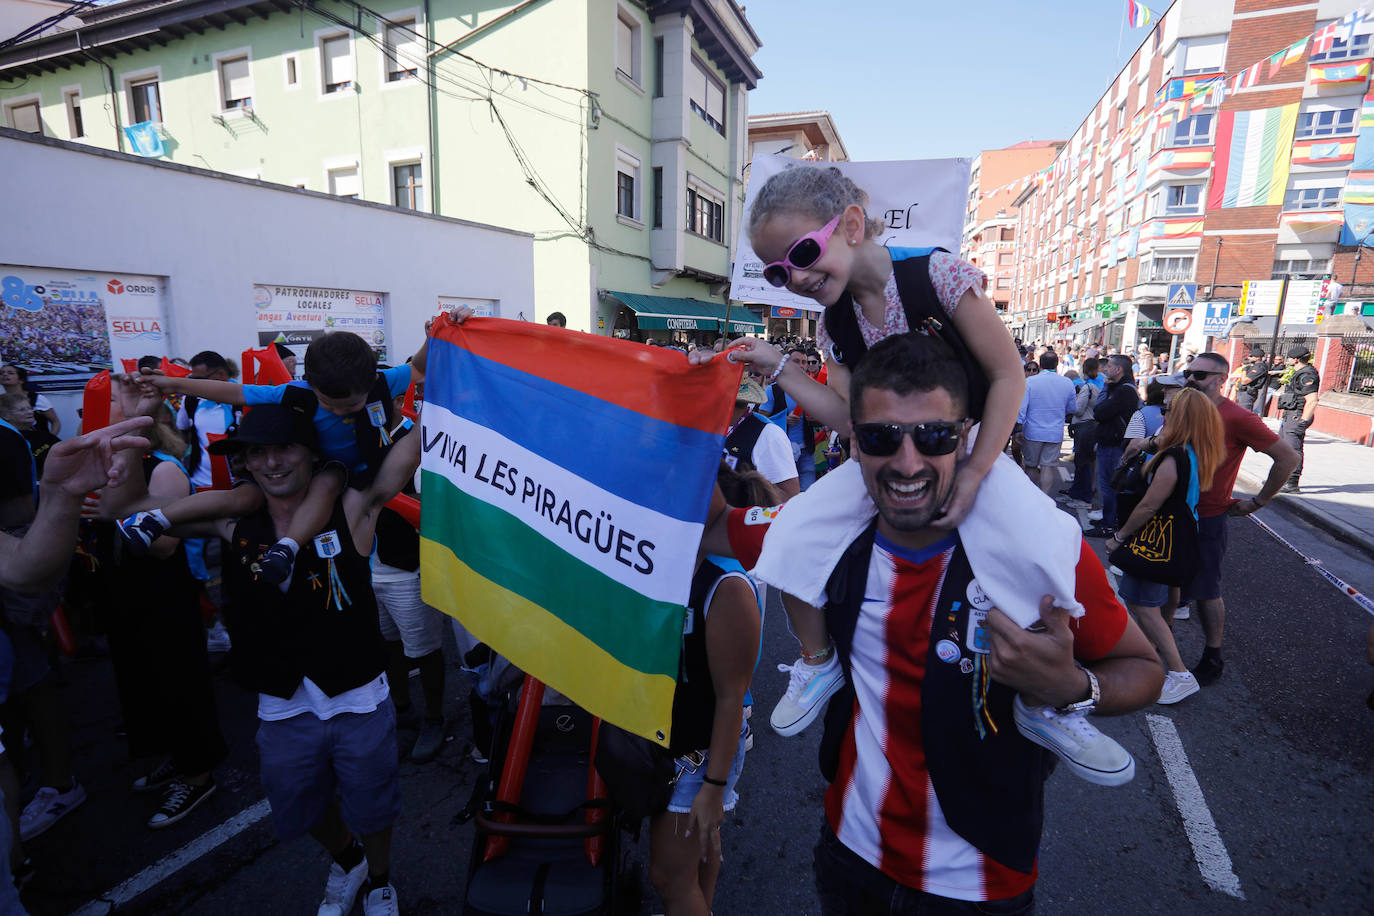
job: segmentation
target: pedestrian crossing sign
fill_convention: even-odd
[[[1195,304],[1197,285],[1193,283],[1178,283],[1169,285],[1166,306],[1172,308],[1190,308]]]

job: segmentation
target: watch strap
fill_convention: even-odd
[[[1056,711],[1062,714],[1073,714],[1078,713],[1087,714],[1096,710],[1100,700],[1100,684],[1095,674],[1088,668],[1078,665],[1078,669],[1084,672],[1087,676],[1089,681],[1090,695],[1086,699],[1060,707]]]

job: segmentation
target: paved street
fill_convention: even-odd
[[[1221,682],[1179,705],[1100,723],[1137,757],[1137,777],[1124,789],[1097,788],[1059,771],[1049,782],[1039,898],[1042,912],[1349,911],[1374,898],[1368,866],[1368,838],[1374,830],[1374,787],[1367,776],[1374,740],[1366,701],[1374,676],[1362,657],[1370,617],[1251,521],[1234,521],[1228,571],[1227,670]],[[310,841],[276,844],[256,777],[252,699],[220,677],[221,707],[232,749],[215,797],[178,827],[155,834],[142,826],[153,802],[125,790],[135,775],[115,734],[119,716],[105,662],[82,662],[67,666],[81,778],[91,800],[30,847],[39,871],[24,900],[38,914],[109,912],[99,896],[115,888],[120,913],[291,914],[311,911],[322,888],[327,861]],[[716,902],[717,913],[803,914],[816,912],[809,865],[824,790],[814,762],[819,730],[785,741],[763,726],[741,782],[742,806],[726,821],[726,861]],[[393,875],[407,914],[458,912],[473,830],[453,823],[469,796],[479,768],[465,757],[469,729],[463,685],[454,670],[450,702],[456,735],[436,764],[403,764],[404,812],[397,833]],[[1374,593],[1374,570],[1363,556],[1280,511],[1265,514],[1279,533],[1367,593]],[[786,683],[773,666],[792,657],[794,644],[774,598],[765,625],[766,647],[753,692],[764,718]],[[1195,661],[1202,647],[1196,619],[1175,624],[1184,660]],[[1215,824],[1213,843],[1193,848],[1185,814],[1196,837],[1208,835],[1197,823]],[[628,850],[630,862],[647,862],[647,843]],[[656,912],[651,895],[640,912]]]

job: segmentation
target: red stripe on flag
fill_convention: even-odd
[[[689,366],[683,353],[540,324],[479,316],[458,325],[444,315],[435,320],[431,335],[482,357],[661,421],[716,434],[726,433],[743,366],[718,357],[705,366]]]
[[[1223,111],[1218,114],[1216,134],[1217,141],[1213,161],[1214,165],[1207,203],[1208,210],[1221,208],[1229,171],[1234,115],[1234,111]]]

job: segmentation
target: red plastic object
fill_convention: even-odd
[[[82,418],[81,429],[83,433],[93,432],[108,427],[110,422],[111,398],[111,390],[110,371],[103,370],[90,379],[86,384],[83,396]]]
[[[402,414],[413,421],[418,421],[418,412],[415,406],[416,392],[416,384],[412,381],[405,393],[402,405]]]
[[[190,376],[191,372],[189,368],[183,367],[172,362],[164,355],[159,362],[159,369],[165,376],[177,378],[186,377]]]
[[[244,350],[241,355],[242,378],[245,384],[274,385],[286,384],[292,380],[292,376],[287,370],[276,350],[275,346],[270,345],[264,348]]]
[[[51,615],[50,624],[58,648],[66,657],[71,658],[75,656],[76,646],[63,606],[59,604]]]
[[[515,720],[497,791],[497,801],[516,806],[521,798],[529,758],[539,719],[545,685],[527,674],[524,680]],[[509,842],[505,836],[489,836],[484,851],[483,861],[488,862],[504,854],[508,848]],[[511,818],[510,812],[497,812],[493,818],[499,822],[508,822]]]
[[[418,530],[420,528],[421,508],[420,500],[416,497],[401,493],[396,496],[385,505],[395,511],[414,527]]]
[[[597,717],[593,722],[587,786],[587,799],[590,801],[608,799],[608,790],[595,765],[597,747],[601,720]],[[599,865],[603,852],[604,836],[599,835],[586,838],[584,842],[585,851],[589,864],[595,868]],[[607,817],[607,808],[590,805],[586,810],[585,821],[589,824],[599,823]]]
[[[139,373],[138,365],[138,361],[135,359],[124,358],[121,360],[125,374],[135,375]]]

